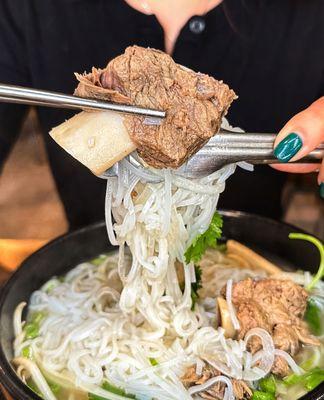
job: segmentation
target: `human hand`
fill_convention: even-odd
[[[289,162],[297,160],[305,156],[319,145],[324,142],[324,97],[321,97],[307,108],[290,119],[278,134],[274,144],[274,154],[281,163],[272,166],[281,171],[300,173],[304,173],[318,171],[318,181],[321,192],[324,192],[324,159],[321,165],[317,164],[289,164]],[[324,197],[324,193],[320,194]]]

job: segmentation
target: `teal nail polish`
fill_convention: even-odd
[[[323,181],[320,185],[320,190],[319,188],[320,196],[320,197],[324,199],[324,183]]]
[[[281,162],[287,162],[301,149],[302,145],[303,145],[302,140],[298,134],[294,133],[291,133],[286,137],[278,144],[274,150],[274,154],[277,159]]]

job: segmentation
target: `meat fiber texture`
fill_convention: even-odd
[[[211,366],[208,365],[203,368],[202,374],[199,377],[196,373],[196,366],[192,366],[188,368],[185,374],[182,378],[182,381],[186,387],[189,387],[199,385],[206,383],[210,379],[222,375],[218,370]],[[199,396],[204,399],[209,400],[215,400],[224,398],[225,390],[226,385],[222,382],[217,382],[204,391],[199,392]],[[246,383],[245,381],[241,380],[231,379],[233,387],[234,394],[236,399],[241,400],[250,398],[252,395],[252,391]]]
[[[148,124],[144,117],[126,115],[124,121],[131,139],[137,147],[138,153],[145,162],[154,168],[178,168],[192,155],[196,152],[219,130],[222,118],[237,95],[226,84],[202,73],[197,73],[175,63],[170,56],[158,50],[133,46],[127,48],[125,52],[108,63],[107,67],[103,69],[93,68],[91,73],[82,75],[76,74],[79,84],[75,91],[75,95],[88,98],[102,99],[119,103],[129,104],[166,111],[166,117],[161,124],[157,125]]]
[[[309,345],[319,345],[319,341],[310,334],[307,324],[303,319],[307,304],[308,294],[302,287],[289,280],[269,279],[253,280],[249,278],[234,284],[232,292],[232,302],[235,307],[238,319],[240,323],[240,330],[238,334],[238,339],[243,339],[249,330],[257,327],[262,328],[269,332],[273,338],[275,348],[283,350],[294,356],[300,349],[302,344]],[[290,372],[286,361],[277,356],[272,371],[272,372],[278,375],[285,376]],[[254,353],[260,349],[261,345],[259,338],[252,338],[249,343],[252,352]],[[225,295],[225,290],[223,289],[221,294]]]

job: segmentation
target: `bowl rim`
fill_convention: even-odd
[[[102,220],[65,233],[50,241],[25,259],[0,289],[0,316],[7,296],[12,286],[20,276],[25,269],[29,267],[30,261],[36,256],[45,252],[50,248],[69,238],[76,236],[84,232],[88,232],[105,226],[105,221]],[[14,392],[19,394],[19,400],[28,400],[32,399],[39,400],[44,400],[30,389],[27,385],[23,383],[15,372],[11,364],[7,359],[0,344],[0,390],[2,385],[10,393]],[[280,227],[284,226],[294,231],[309,234],[308,232],[291,224],[260,215],[247,212],[224,209],[218,210],[222,216],[240,218],[252,218],[273,225]],[[324,400],[324,381],[314,389],[303,396],[298,400]],[[0,337],[1,335],[1,324],[0,326]]]
[[[17,281],[24,270],[29,267],[30,262],[34,257],[47,251],[47,249],[58,244],[68,238],[76,236],[83,232],[94,230],[105,225],[105,221],[99,221],[72,231],[67,232],[50,241],[25,259],[14,272],[0,289],[0,316],[7,296],[10,291],[13,284]],[[13,391],[19,393],[19,399],[29,400],[31,399],[44,400],[33,391],[25,384],[21,380],[15,372],[10,362],[7,358],[1,345],[0,346],[0,391],[1,389],[1,385],[7,390],[10,395]],[[1,324],[0,326],[0,338],[1,336]]]

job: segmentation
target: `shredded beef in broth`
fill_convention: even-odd
[[[296,355],[303,345],[309,345],[318,346],[321,342],[311,334],[307,325],[303,319],[306,309],[308,294],[302,287],[289,280],[269,279],[253,280],[249,278],[233,285],[232,301],[236,309],[238,319],[240,323],[239,339],[243,339],[249,330],[256,327],[263,328],[271,334],[276,348],[287,352],[292,356]],[[272,370],[274,374],[282,376],[288,375],[290,371],[287,362],[280,357],[276,357]],[[249,343],[250,348],[253,353],[261,349],[260,339],[256,337],[251,339]],[[225,288],[221,293],[225,296]]]

